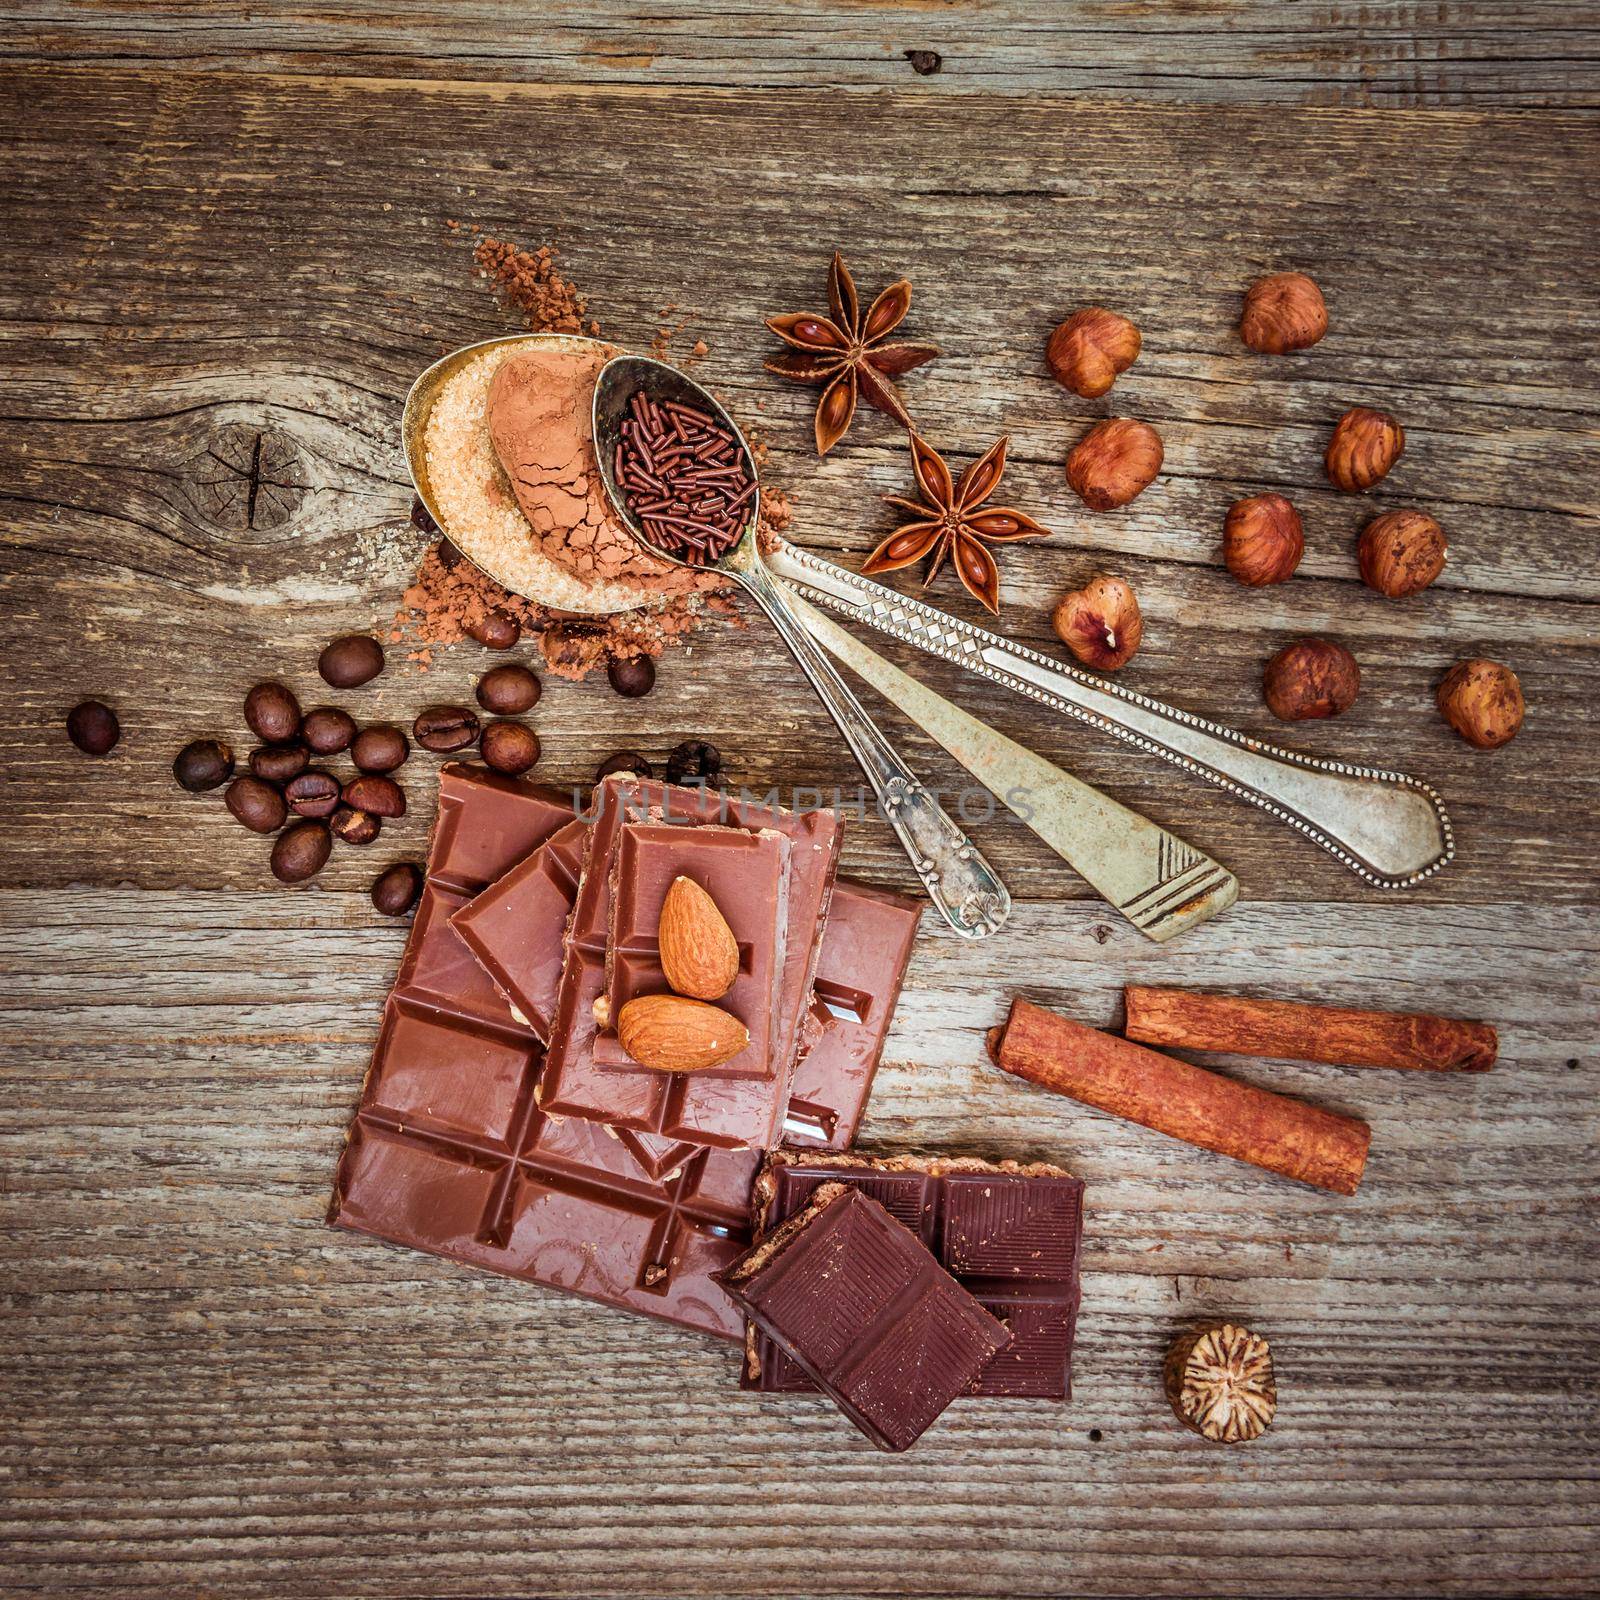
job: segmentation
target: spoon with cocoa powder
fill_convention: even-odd
[[[617,515],[643,549],[665,563],[722,574],[741,586],[765,613],[839,727],[940,916],[958,936],[977,939],[999,930],[1010,911],[1010,897],[1000,878],[955,821],[939,806],[871,718],[814,640],[765,564],[759,545],[760,494],[753,455],[735,423],[710,393],[674,368],[652,358],[623,355],[606,362],[594,383],[593,442],[602,483]]]

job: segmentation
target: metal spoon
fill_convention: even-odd
[[[1000,929],[1010,911],[1010,895],[996,873],[962,830],[934,800],[860,704],[808,632],[765,565],[758,546],[759,490],[737,545],[703,569],[721,573],[743,587],[767,615],[837,725],[877,795],[883,815],[897,835],[934,906],[956,935],[977,940]],[[630,398],[641,389],[654,402],[691,405],[713,414],[735,439],[752,482],[758,481],[754,459],[737,425],[709,392],[669,365],[646,357],[618,356],[600,369],[592,403],[595,451],[604,488],[619,518],[643,547],[665,563],[688,565],[677,555],[653,542],[631,511],[614,473],[615,453]]]

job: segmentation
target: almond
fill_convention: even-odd
[[[671,993],[633,998],[621,1008],[617,1021],[616,1035],[624,1050],[644,1067],[666,1072],[695,1072],[715,1067],[736,1057],[749,1043],[748,1029],[736,1017],[718,1007]]]
[[[708,1002],[721,998],[735,981],[739,970],[739,951],[733,932],[709,893],[689,878],[680,876],[671,884],[663,903],[658,926],[659,957],[666,980],[675,992]]]

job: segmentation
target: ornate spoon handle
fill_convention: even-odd
[[[1006,886],[959,826],[944,812],[881,732],[797,617],[786,594],[758,559],[723,568],[746,588],[773,623],[838,726],[877,795],[883,815],[897,835],[936,910],[958,936],[976,940],[999,930],[1009,914],[1011,903]]]
[[[1439,871],[1454,855],[1452,828],[1438,795],[1426,783],[1402,774],[1298,755],[1072,668],[780,541],[768,558],[774,572],[826,607],[1073,717],[1166,760],[1254,804],[1313,839],[1353,872],[1379,887],[1408,887]]]

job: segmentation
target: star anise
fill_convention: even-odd
[[[932,557],[923,581],[926,588],[949,558],[966,589],[992,613],[998,612],[999,572],[989,545],[1045,536],[1050,530],[1013,508],[978,509],[997,487],[1005,464],[1008,437],[1003,437],[955,480],[941,456],[913,431],[910,436],[913,466],[922,501],[885,497],[888,503],[913,515],[915,520],[900,527],[874,550],[862,569],[867,575],[902,569],[927,556]]]
[[[858,394],[909,429],[913,423],[892,380],[940,354],[934,345],[884,341],[908,314],[913,288],[905,278],[884,289],[863,315],[853,280],[840,254],[835,252],[829,269],[828,292],[832,317],[800,312],[767,319],[768,328],[796,349],[766,360],[767,370],[799,382],[825,386],[816,410],[815,435],[818,454],[824,456],[851,426]]]

